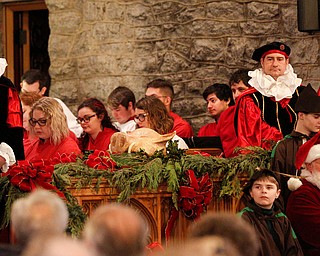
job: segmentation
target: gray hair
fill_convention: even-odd
[[[52,192],[40,189],[38,189],[25,197],[18,199],[13,203],[11,211],[11,222],[18,243],[24,245],[33,237],[40,234],[62,234],[66,230],[68,222],[69,213],[65,202],[56,194]]]

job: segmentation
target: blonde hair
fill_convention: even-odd
[[[34,103],[30,112],[30,118],[33,118],[33,114],[34,110],[39,110],[43,112],[48,121],[47,125],[49,125],[51,130],[51,134],[50,141],[55,145],[56,145],[60,144],[62,140],[66,138],[69,134],[69,130],[66,117],[60,104],[54,98],[48,97],[43,97]],[[31,131],[34,132],[34,127],[31,127]]]

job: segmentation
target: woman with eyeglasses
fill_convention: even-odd
[[[90,98],[84,101],[78,108],[78,116],[77,121],[81,126],[83,128],[83,132],[80,139],[80,146],[81,150],[109,150],[110,139],[113,134],[118,131],[112,124],[111,120],[103,103],[99,100],[95,98]]]
[[[44,159],[50,159],[55,157],[64,153],[69,154],[73,153],[77,154],[81,153],[76,141],[68,134],[70,134],[67,123],[66,117],[60,104],[54,99],[50,97],[43,97],[34,103],[30,112],[30,120],[29,118],[30,131],[35,135],[36,139],[32,140],[27,147],[25,147],[26,160],[30,161]]]
[[[33,140],[35,136],[30,131],[30,126],[29,122],[30,114],[31,109],[34,103],[38,101],[42,96],[35,92],[21,92],[19,96],[20,96],[23,114],[23,120],[24,136],[23,143],[25,148],[28,147],[29,143]],[[70,134],[69,134],[77,143],[77,138],[75,134],[69,129]]]
[[[134,120],[137,124],[137,128],[149,128],[154,130],[161,135],[170,133],[172,131],[174,120],[170,115],[162,101],[157,98],[153,96],[147,96],[137,101],[136,106]],[[178,141],[178,147],[182,149],[188,149],[187,145],[183,139],[176,135],[171,139],[174,141]]]

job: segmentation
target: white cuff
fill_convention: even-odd
[[[13,165],[16,161],[14,153],[11,147],[7,144],[3,142],[0,145],[0,156],[2,156],[6,161],[6,162],[2,167],[2,171],[7,173],[9,166]]]

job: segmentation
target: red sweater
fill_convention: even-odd
[[[104,128],[104,130],[99,133],[95,140],[94,140],[90,137],[87,148],[83,149],[86,150],[107,150],[109,149],[110,139],[112,135],[116,132],[114,129],[108,128]]]
[[[193,133],[191,125],[181,117],[175,113],[171,111],[170,114],[170,115],[174,120],[174,125],[172,130],[171,131],[171,132],[176,131],[176,135],[177,135],[182,138],[188,138],[193,136]]]
[[[78,154],[81,152],[78,146],[76,141],[70,137],[66,137],[66,138],[62,140],[60,144],[56,145],[55,145],[48,140],[44,143],[43,140],[37,139],[30,141],[29,146],[25,148],[26,160],[31,161],[43,159],[50,159],[57,156],[64,153],[68,154],[73,153]]]
[[[217,128],[218,124],[219,123],[209,123],[201,127],[198,133],[198,137],[214,136],[218,136]]]

